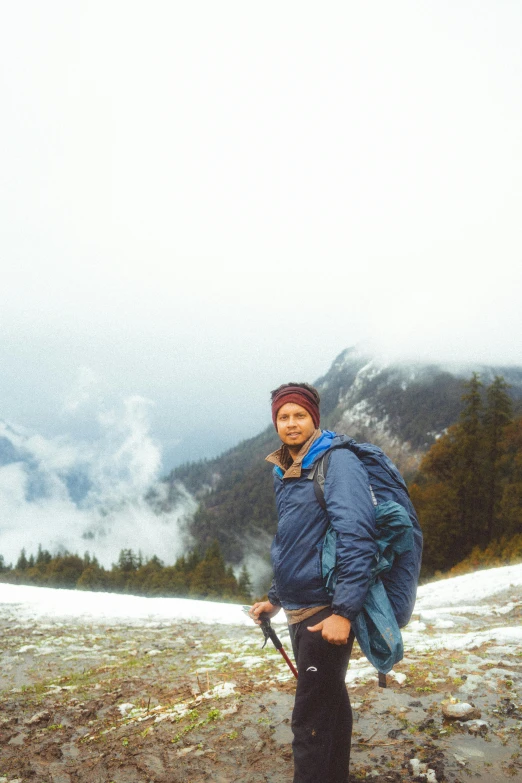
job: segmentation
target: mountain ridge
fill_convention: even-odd
[[[522,367],[466,364],[407,362],[387,362],[351,347],[346,349],[336,357],[329,370],[314,383],[321,396],[321,427],[351,436],[360,441],[371,441],[385,450],[407,478],[413,476],[424,453],[446,429],[458,419],[462,405],[463,384],[476,371],[487,386],[499,374],[509,383],[516,410],[522,410]],[[277,522],[273,498],[271,470],[264,463],[265,456],[279,446],[279,438],[271,425],[256,436],[242,442],[212,460],[178,466],[165,479],[171,488],[181,481],[201,504],[187,527],[196,544],[204,548],[217,538],[228,561],[238,564],[255,555],[266,557]]]

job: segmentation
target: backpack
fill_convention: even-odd
[[[316,497],[322,508],[327,511],[324,496],[324,489],[330,454],[335,448],[347,448],[355,454],[368,473],[371,496],[375,508],[378,552],[372,571],[370,587],[363,608],[354,622],[354,631],[363,652],[380,673],[385,674],[404,656],[400,628],[408,623],[414,608],[422,554],[422,533],[404,480],[397,468],[379,447],[366,443],[358,443],[352,438],[340,435],[340,442],[317,460],[308,478],[313,480]],[[336,564],[336,532],[329,525],[322,546],[322,571],[323,581],[329,594],[333,594],[337,577]]]

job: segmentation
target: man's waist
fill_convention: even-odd
[[[329,605],[321,605],[323,606],[318,606],[293,609],[284,609],[288,624],[291,625],[304,621],[318,612],[329,607]]]

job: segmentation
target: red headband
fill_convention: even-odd
[[[306,389],[298,387],[288,387],[281,390],[274,398],[272,402],[272,417],[274,425],[277,431],[277,413],[282,406],[287,403],[293,403],[299,405],[305,409],[310,415],[316,428],[319,426],[320,419],[319,406],[313,394]]]

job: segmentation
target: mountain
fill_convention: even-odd
[[[449,425],[456,421],[461,409],[462,383],[470,378],[473,372],[478,373],[483,383],[488,386],[496,376],[502,376],[511,387],[511,393],[516,404],[522,403],[522,367],[511,367],[476,365],[426,364],[418,362],[387,363],[360,353],[354,348],[348,348],[339,355],[326,375],[318,379],[316,385],[321,394],[323,419],[322,426],[351,435],[358,440],[368,440],[382,447],[406,475],[415,470],[422,455]]]
[[[486,386],[497,376],[502,376],[510,386],[516,409],[522,411],[522,367],[433,364],[414,362],[386,362],[349,347],[337,357],[328,372],[314,383],[321,395],[321,427],[380,445],[396,463],[408,479],[415,473],[422,455],[459,416],[464,382],[476,371]],[[241,443],[215,459],[184,465],[173,470],[166,480],[171,489],[180,483],[199,501],[199,507],[190,524],[190,531],[198,544],[204,548],[217,538],[227,561],[238,564],[259,557],[266,560],[270,542],[276,527],[276,515],[273,497],[271,469],[264,461],[265,456],[279,446],[279,440],[271,425],[257,436]]]
[[[270,578],[269,547],[276,525],[271,470],[263,458],[280,444],[272,426],[214,459],[177,467],[165,480],[160,480],[161,452],[144,424],[143,411],[137,399],[130,399],[123,414],[106,420],[95,443],[76,441],[66,436],[50,438],[0,420],[0,553],[7,562],[15,562],[24,546],[28,555],[35,554],[39,543],[54,554],[63,549],[82,554],[86,549],[106,567],[117,560],[120,549],[140,550],[144,558],[157,555],[170,564],[196,543],[203,550],[217,538],[228,563],[247,566],[256,587]],[[408,477],[414,475],[421,456],[447,426],[457,420],[461,406],[462,382],[477,370],[486,384],[501,374],[509,384],[518,409],[522,412],[522,367],[453,367],[445,365],[383,361],[351,348],[336,358],[328,372],[314,382],[321,394],[322,426],[380,444]]]

